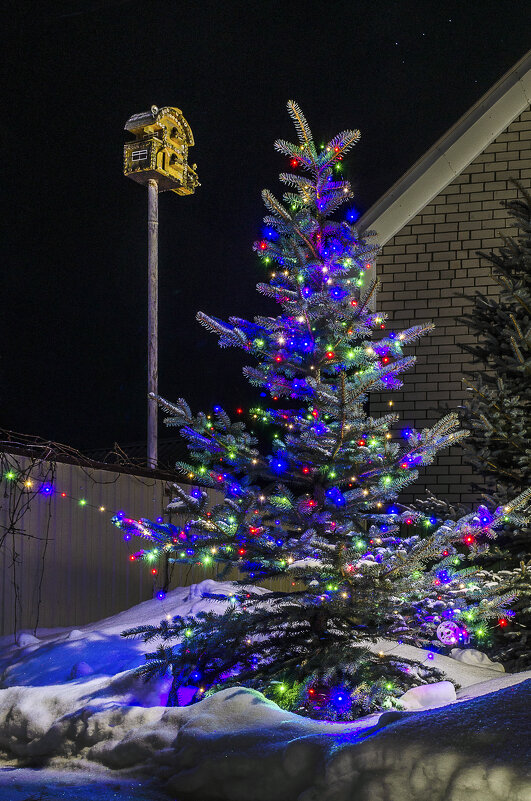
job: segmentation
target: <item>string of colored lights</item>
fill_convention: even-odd
[[[93,509],[102,512],[107,511],[106,507],[98,504],[93,504],[84,497],[80,498],[75,497],[64,491],[59,490],[58,488],[49,482],[33,478],[28,477],[24,475],[22,480],[23,486],[28,492],[33,491],[46,497],[50,497],[54,496],[75,501],[81,508]],[[19,480],[19,474],[14,470],[9,470],[4,473],[3,478],[8,482],[15,482]]]

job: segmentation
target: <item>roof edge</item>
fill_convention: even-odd
[[[357,228],[362,231],[375,228],[379,243],[383,246],[426,205],[466,168],[531,102],[531,49],[414,164],[358,221]]]

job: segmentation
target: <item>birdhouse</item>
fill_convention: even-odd
[[[180,195],[192,194],[199,185],[196,169],[197,165],[188,166],[188,148],[194,145],[193,134],[181,111],[176,108],[169,107],[159,108],[152,106],[150,111],[130,116],[125,125],[125,129],[134,135],[135,139],[124,144],[124,174],[142,184],[147,184],[151,179],[157,182],[159,191],[172,191]]]

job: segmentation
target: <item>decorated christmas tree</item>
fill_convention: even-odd
[[[369,393],[402,387],[401,374],[415,363],[402,350],[432,328],[429,324],[387,333],[385,315],[371,309],[376,285],[364,286],[364,276],[377,248],[337,213],[351,198],[350,184],[340,176],[343,158],[360,137],[357,131],[344,131],[318,150],[300,108],[291,100],[287,107],[296,127],[299,144],[278,140],[275,148],[290,161],[291,171],[279,177],[289,188],[282,202],[264,190],[266,236],[253,246],[270,272],[269,283],[258,283],[258,290],[280,306],[277,316],[221,321],[200,312],[198,320],[219,337],[221,347],[237,346],[254,357],[256,364],[243,369],[249,381],[272,396],[271,406],[250,411],[253,426],[262,421],[273,431],[272,446],[264,449],[241,421],[233,422],[221,407],[194,416],[184,399],[173,403],[158,399],[171,424],[188,440],[191,461],[176,465],[192,484],[190,491],[176,483],[172,509],[188,513],[184,527],[118,516],[115,520],[129,542],[135,536],[147,538],[150,547],[130,554],[132,559],[152,564],[161,558],[219,568],[220,577],[235,566],[241,574],[224,612],[162,621],[160,627],[139,627],[128,634],[164,640],[159,649],[146,657],[145,675],[173,670],[173,703],[183,685],[197,687],[195,698],[228,684],[242,683],[262,690],[283,705],[312,714],[350,718],[369,708],[385,706],[410,686],[437,678],[429,668],[429,652],[424,665],[392,652],[396,641],[428,647],[439,639],[453,646],[474,636],[480,643],[491,623],[507,619],[509,598],[501,585],[494,597],[467,557],[486,548],[509,509],[490,514],[485,507],[455,523],[443,524],[397,504],[397,496],[438,453],[464,436],[451,413],[430,429],[393,434],[398,415],[368,416],[365,406]],[[205,488],[218,488],[220,501],[211,507]],[[266,581],[273,590],[267,593],[259,585]]]

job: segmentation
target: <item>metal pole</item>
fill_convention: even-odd
[[[148,394],[147,437],[147,459],[148,467],[155,468],[157,464],[157,401],[150,395],[158,393],[158,183],[151,178],[148,182]]]

